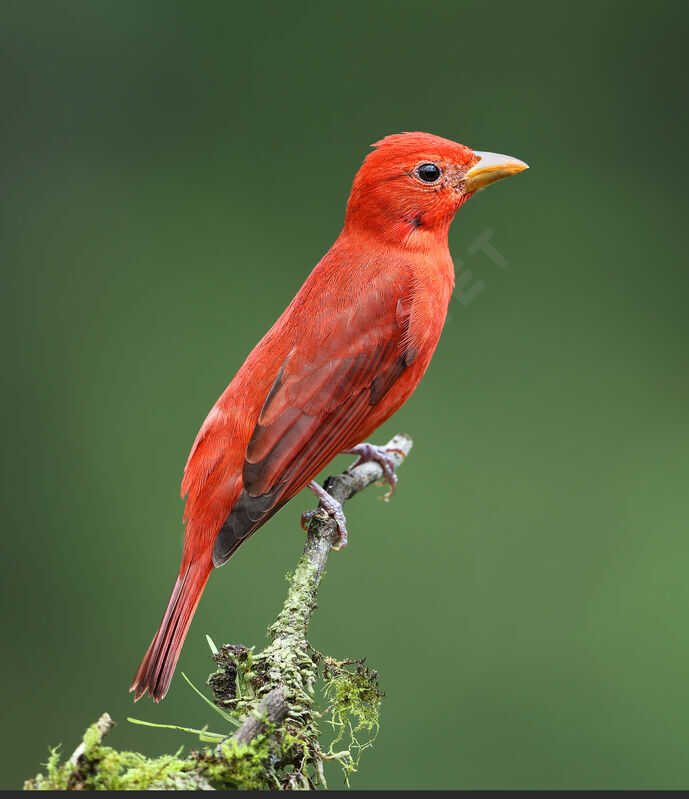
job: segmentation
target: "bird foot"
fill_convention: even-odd
[[[346,519],[344,515],[341,503],[336,500],[319,485],[315,481],[311,481],[308,486],[319,499],[320,503],[319,510],[309,510],[302,514],[301,519],[302,528],[306,531],[310,522],[318,513],[321,508],[329,515],[333,517],[338,527],[338,535],[332,545],[332,549],[337,550],[341,550],[347,545],[348,539],[346,524]]]
[[[389,489],[387,493],[379,498],[385,501],[389,501],[390,497],[394,494],[398,480],[394,463],[390,457],[389,453],[394,452],[401,454],[402,458],[406,457],[402,450],[395,448],[388,448],[367,443],[362,443],[347,451],[344,451],[348,454],[355,454],[359,456],[358,460],[349,467],[349,470],[364,463],[373,461],[379,463],[383,470],[384,480],[389,484]]]

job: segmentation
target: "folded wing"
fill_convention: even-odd
[[[404,287],[390,285],[383,295],[373,291],[359,302],[341,308],[307,328],[280,368],[265,402],[247,448],[242,475],[244,488],[214,542],[213,563],[218,566],[226,562],[240,544],[301,489],[337,454],[357,442],[372,413],[411,363],[413,356],[406,339],[407,320],[404,311]]]

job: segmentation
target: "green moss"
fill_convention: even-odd
[[[241,645],[224,645],[212,656],[218,667],[215,673],[209,676],[206,684],[212,689],[216,706],[235,714],[243,715],[247,705],[251,703],[261,685],[257,680],[253,668],[253,650]]]
[[[264,661],[263,668],[275,669],[280,665],[293,690],[290,714],[280,730],[271,725],[248,745],[241,745],[229,737],[213,750],[205,749],[182,759],[181,752],[152,759],[135,752],[120,752],[103,745],[102,740],[112,722],[105,716],[86,730],[80,746],[72,757],[61,764],[59,748],[51,749],[44,771],[24,785],[26,790],[124,790],[273,789],[277,788],[298,789],[326,786],[323,762],[337,759],[347,776],[356,770],[361,752],[372,743],[378,728],[378,716],[382,694],[377,686],[376,673],[365,668],[362,662],[339,661],[319,655],[305,643],[304,649],[291,650],[292,656],[276,660],[280,647]],[[311,694],[304,691],[305,685],[311,685],[322,665],[324,688],[330,703],[326,719],[337,730],[336,738],[327,753],[319,746],[321,713],[315,708]],[[236,675],[232,685],[241,684],[247,675]],[[262,689],[259,678],[254,674],[251,680]],[[336,752],[346,736],[347,748]],[[251,701],[245,700],[246,707],[258,701],[258,695]],[[270,647],[256,659],[260,663]],[[237,659],[232,659],[233,668],[237,669]],[[366,740],[360,740],[362,732],[367,733]]]
[[[357,769],[359,760],[363,750],[373,745],[379,729],[379,717],[381,701],[384,695],[380,690],[377,680],[377,672],[370,670],[364,666],[364,661],[339,661],[326,657],[323,661],[323,677],[325,694],[331,701],[330,712],[327,720],[336,731],[336,736],[330,746],[328,756],[338,760],[343,768],[346,778]],[[336,751],[337,746],[344,741],[347,736],[347,750]],[[357,667],[352,671],[346,667],[353,665]],[[367,737],[360,741],[362,732]]]
[[[231,738],[226,740],[220,747],[221,755],[207,753],[199,756],[200,771],[216,789],[234,789],[257,790],[280,786],[270,763],[273,750],[270,740],[270,732],[256,737],[249,745],[238,744]]]
[[[180,752],[153,759],[134,752],[119,752],[101,744],[102,734],[95,723],[83,735],[83,750],[76,764],[70,759],[60,765],[59,749],[52,749],[46,765],[46,774],[40,774],[25,783],[24,790],[134,790],[161,789],[175,790],[222,789],[260,789],[280,786],[269,762],[274,753],[270,738],[271,731],[259,736],[248,745],[238,745],[230,738],[221,745],[220,752],[208,750],[193,753],[187,758],[180,758]]]
[[[266,693],[279,685],[289,707],[288,716],[278,730],[272,725],[247,745],[240,745],[231,737],[221,741],[222,730],[214,739],[221,742],[213,749],[194,751],[184,759],[178,753],[153,759],[131,752],[119,752],[101,743],[113,723],[107,714],[85,732],[82,743],[69,760],[61,764],[58,749],[51,750],[45,772],[24,784],[27,790],[93,790],[304,789],[325,787],[324,762],[338,760],[347,778],[356,768],[362,751],[371,744],[377,732],[381,696],[375,674],[358,661],[338,661],[320,654],[307,642],[306,633],[317,581],[317,568],[304,556],[291,576],[287,599],[276,621],[269,630],[272,641],[258,654],[242,646],[211,647],[217,670],[208,680],[214,695],[213,702],[227,723],[232,715],[244,717],[255,712]],[[323,719],[336,729],[335,739],[326,753],[319,744]],[[316,705],[314,688],[321,670],[325,695],[330,706],[323,713]],[[199,730],[177,727],[199,735]],[[202,740],[213,740],[208,733]]]
[[[154,759],[149,759],[138,753],[124,751],[120,752],[108,747],[100,745],[92,740],[87,743],[93,725],[83,738],[88,747],[76,769],[69,760],[60,765],[58,751],[53,749],[46,765],[47,775],[39,774],[32,780],[27,781],[23,787],[28,790],[145,790],[173,775],[179,775],[189,772],[189,777],[193,776],[194,764],[175,755],[168,755]]]

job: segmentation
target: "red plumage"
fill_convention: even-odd
[[[167,691],[189,625],[211,570],[228,559],[238,546],[300,490],[337,454],[363,441],[410,397],[428,366],[443,326],[454,282],[454,270],[447,243],[447,230],[457,209],[481,183],[480,155],[462,145],[421,132],[386,137],[369,155],[355,178],[346,213],[343,231],[273,327],[257,345],[205,419],[188,458],[181,491],[187,496],[185,512],[186,531],[180,571],[162,622],[131,684],[137,700],[147,691],[158,701]],[[419,166],[430,164],[440,169],[440,179],[431,183],[420,176]]]

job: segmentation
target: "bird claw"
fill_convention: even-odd
[[[389,490],[380,498],[384,501],[389,501],[390,497],[394,494],[398,480],[394,463],[390,457],[389,453],[394,452],[400,454],[403,459],[407,456],[401,449],[395,448],[389,448],[366,443],[362,443],[349,450],[345,450],[346,454],[354,454],[359,456],[357,461],[350,465],[349,470],[367,462],[377,462],[382,468],[385,482],[389,484]]]
[[[317,510],[306,510],[301,516],[301,521],[300,519],[301,526],[304,532],[308,532],[308,528],[312,519],[317,515]]]
[[[332,549],[339,551],[347,545],[348,539],[346,524],[346,519],[343,512],[341,503],[336,500],[314,481],[312,481],[307,485],[319,499],[320,503],[318,510],[309,510],[302,514],[301,519],[301,526],[306,531],[311,520],[323,510],[337,522],[338,531],[338,536],[333,542]]]

